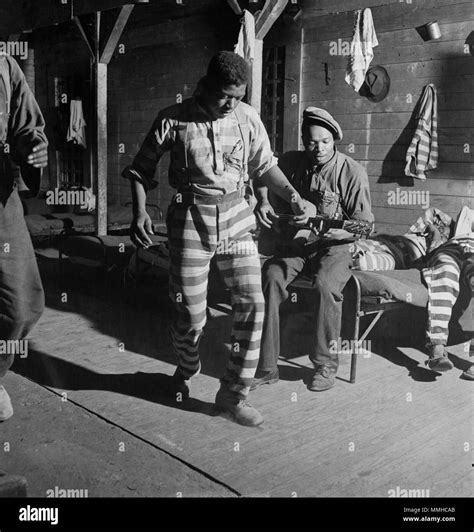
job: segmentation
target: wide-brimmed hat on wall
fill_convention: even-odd
[[[359,92],[359,94],[366,97],[373,102],[381,102],[387,95],[390,88],[390,78],[386,69],[379,65],[370,67],[366,73],[365,80]]]

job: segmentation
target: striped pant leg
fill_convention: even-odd
[[[426,335],[429,344],[434,345],[439,344],[446,345],[449,332],[449,324],[451,317],[453,307],[458,297],[459,291],[460,267],[454,258],[447,254],[440,254],[437,258],[435,263],[431,267],[423,269],[423,273],[428,289],[428,317]]]
[[[216,255],[218,267],[226,285],[230,289],[233,315],[233,322],[231,344],[231,351],[226,373],[222,380],[230,390],[237,393],[242,397],[247,396],[258,365],[263,324],[264,310],[264,300],[261,283],[261,269],[259,256],[255,245],[248,234],[248,238],[233,242],[234,251],[229,253]]]
[[[199,344],[206,322],[207,291],[210,260],[207,252],[203,252],[201,257],[175,256],[171,253],[170,276],[170,290],[169,294],[175,310],[175,314],[171,330],[173,350],[178,360],[178,365],[182,373],[187,379],[199,373],[200,369],[199,351]]]
[[[199,373],[200,369],[199,350],[199,345],[206,322],[207,292],[210,263],[215,251],[216,230],[215,225],[215,213],[208,207],[195,206],[189,207],[182,206],[173,208],[172,213],[168,219],[168,232],[170,251],[170,261],[169,294],[174,307],[175,313],[171,329],[173,350],[178,360],[178,365],[182,374],[187,378]]]
[[[247,395],[258,364],[263,323],[264,307],[264,300],[261,282],[261,272],[260,261],[257,249],[250,232],[256,227],[255,216],[246,201],[242,199],[241,201],[218,207],[218,243],[216,253],[216,261],[225,283],[230,290],[233,315],[233,323],[231,352],[226,373],[221,382],[243,398]]]

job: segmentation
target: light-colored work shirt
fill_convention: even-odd
[[[132,164],[123,171],[122,175],[127,178],[139,180],[147,190],[155,188],[158,183],[154,178],[157,164],[164,153],[170,150],[169,182],[172,187],[181,190],[187,190],[199,194],[212,195],[225,194],[235,191],[250,179],[257,179],[278,163],[272,152],[268,135],[258,114],[252,107],[242,102],[238,104],[238,113],[234,111],[228,116],[215,120],[211,119],[195,98],[190,98],[181,103],[160,111]]]

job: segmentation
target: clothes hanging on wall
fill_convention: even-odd
[[[237,43],[234,48],[234,52],[245,58],[248,62],[254,60],[255,40],[255,20],[253,15],[249,11],[245,10],[242,18],[242,22]]]
[[[72,99],[70,102],[70,117],[69,126],[67,134],[67,141],[70,142],[71,141],[85,148],[86,148],[86,144],[85,129],[86,123],[84,118],[83,111],[82,100],[76,100]]]
[[[374,55],[373,48],[379,45],[375,29],[371,9],[367,8],[355,12],[355,22],[348,62],[346,70],[345,80],[355,91],[359,91],[365,79],[366,74]]]
[[[416,114],[417,124],[415,134],[407,151],[406,160],[405,175],[422,180],[426,180],[426,171],[437,168],[438,162],[438,145],[437,122],[437,94],[435,84],[428,84],[424,89],[422,96],[418,105],[418,110]]]
[[[241,22],[241,27],[240,29],[237,43],[234,48],[234,52],[243,57],[250,65],[253,62],[255,53],[255,18],[249,11],[245,10]],[[251,94],[251,79],[249,79],[248,88],[248,94]]]

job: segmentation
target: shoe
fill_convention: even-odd
[[[254,378],[250,387],[251,392],[256,389],[260,386],[266,384],[273,384],[279,381],[279,373],[278,368],[274,370],[269,372],[264,373],[263,376]]]
[[[474,380],[474,365],[473,363],[470,367],[463,371],[462,376],[465,379],[470,380]]]
[[[189,379],[186,379],[182,374],[179,368],[177,368],[174,374],[171,378],[171,382],[170,391],[177,401],[178,402],[189,399],[190,393],[189,383]]]
[[[444,345],[438,344],[439,345],[429,346],[429,359],[425,363],[431,370],[439,372],[445,372],[451,370],[454,366],[448,357],[448,354],[446,350]]]
[[[13,409],[10,397],[3,386],[0,386],[0,422],[5,421],[14,415]]]
[[[262,415],[237,393],[231,391],[226,387],[221,385],[221,387],[216,395],[215,404],[218,410],[230,414],[233,420],[242,425],[246,426],[255,427],[263,423],[263,419]]]
[[[317,368],[312,381],[308,388],[312,391],[325,391],[335,386],[336,382],[336,378],[337,369],[331,365],[326,364],[322,364]]]

